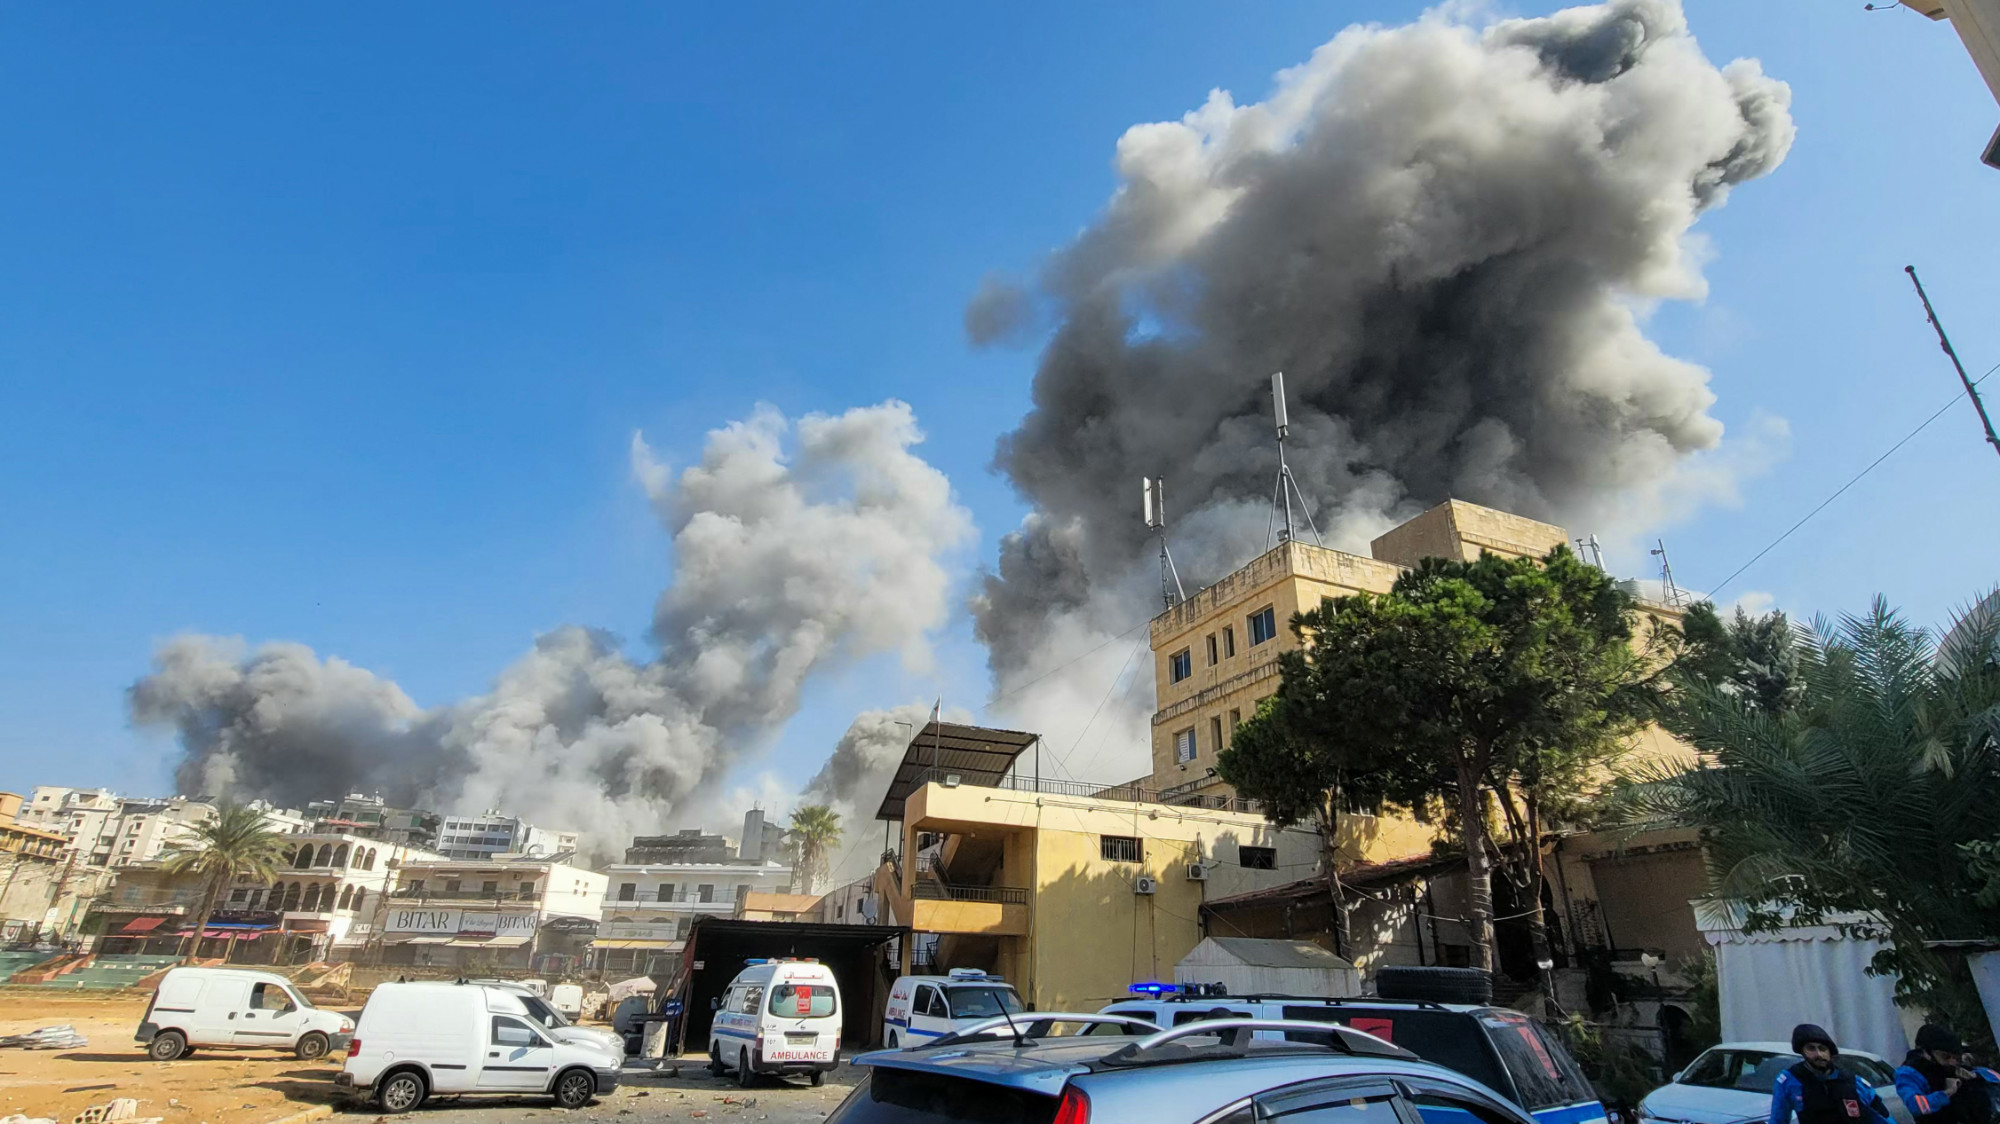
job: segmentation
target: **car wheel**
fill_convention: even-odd
[[[185,1036],[181,1032],[174,1030],[165,1030],[157,1033],[147,1047],[148,1056],[158,1061],[169,1061],[177,1059],[188,1052]]]
[[[412,1111],[422,1104],[428,1093],[427,1085],[422,1076],[412,1070],[399,1070],[384,1078],[378,1086],[376,1098],[380,1107],[387,1113],[400,1113]]]
[[[316,1061],[326,1056],[329,1050],[329,1040],[326,1035],[318,1032],[312,1032],[303,1036],[295,1046],[295,1054],[298,1059],[305,1061]]]
[[[810,1084],[814,1087],[819,1087],[824,1084],[825,1076],[825,1072],[816,1070],[810,1076]]]
[[[573,1069],[559,1075],[553,1093],[555,1106],[566,1109],[576,1109],[587,1105],[595,1095],[596,1083],[594,1075],[587,1070]]]
[[[711,1041],[709,1049],[709,1056],[708,1069],[711,1075],[720,1078],[726,1073],[726,1068],[720,1056],[717,1043]]]
[[[739,1064],[737,1072],[737,1080],[740,1088],[749,1088],[753,1085],[755,1078],[747,1050],[739,1052]]]
[[[888,1036],[886,1048],[893,1050],[898,1048],[898,1039],[895,1033],[891,1032]]]

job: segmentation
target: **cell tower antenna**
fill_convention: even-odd
[[[1596,535],[1592,534],[1585,537],[1574,540],[1578,548],[1580,558],[1601,570],[1605,569],[1601,547]]]
[[[1290,542],[1295,536],[1293,517],[1293,499],[1297,499],[1299,508],[1317,545],[1323,544],[1312,518],[1309,506],[1290,471],[1285,453],[1285,444],[1288,434],[1288,420],[1282,371],[1271,375],[1271,382],[1279,461],[1279,474],[1274,493],[1271,521],[1274,525],[1281,511],[1283,518],[1282,526],[1277,527],[1277,542]],[[1270,530],[1267,528],[1267,550],[1270,545]]]
[[[1168,609],[1186,598],[1168,546],[1164,502],[1163,477],[1146,477],[1143,481],[1143,510],[1146,528],[1156,532],[1159,542],[1163,602]]]
[[[1671,608],[1680,609],[1685,607],[1686,598],[1675,582],[1671,570],[1670,563],[1663,540],[1657,540],[1657,546],[1649,552],[1660,559],[1660,568],[1664,599]]]

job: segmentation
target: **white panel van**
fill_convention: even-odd
[[[289,1050],[302,1060],[314,1061],[347,1046],[353,1023],[339,1013],[317,1009],[286,977],[270,972],[228,968],[178,967],[169,971],[162,979],[134,1036],[152,1058],[164,1061],[181,1057],[197,1048],[269,1048]]]
[[[594,1042],[556,1040],[530,1016],[520,996],[505,988],[461,983],[419,982],[384,984],[374,990],[364,1008],[336,1085],[372,1095],[386,1113],[412,1111],[432,1094],[494,1093],[551,1095],[560,1108],[577,1108],[616,1088],[622,1059]]]
[[[902,976],[893,983],[885,1008],[882,1043],[888,1048],[922,1046],[937,1038],[991,1018],[1022,1013],[1024,1009],[1011,985],[1000,977],[969,969],[953,969],[948,976]]]
[[[837,1067],[841,1026],[839,990],[829,967],[809,958],[753,961],[735,978],[723,996],[716,1000],[709,1035],[710,1071],[718,1076],[735,1069],[739,1085],[750,1086],[758,1074],[810,1074],[811,1085],[820,1086],[826,1073]]]

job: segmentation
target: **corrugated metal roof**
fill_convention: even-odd
[[[993,787],[1009,772],[1019,754],[1039,739],[1038,734],[933,721],[914,734],[875,818],[900,822],[904,817],[904,804],[909,794],[929,781],[956,774],[964,784]]]
[[[1246,966],[1277,968],[1333,969],[1352,969],[1351,962],[1319,946],[1303,940],[1209,937],[1202,944],[1211,945]],[[1197,959],[1202,950],[1198,945],[1182,963],[1201,963]]]

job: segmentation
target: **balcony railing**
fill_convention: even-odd
[[[1255,814],[1264,811],[1260,802],[1239,797],[1184,793],[1141,786],[1135,782],[1108,786],[1096,783],[1016,776],[1008,776],[991,786],[1003,790],[1078,797],[1120,802],[1156,804]]]
[[[1028,903],[1028,892],[1025,888],[1013,887],[990,887],[952,885],[931,881],[920,881],[915,885],[913,897],[918,900],[958,901],[1024,905]]]
[[[430,901],[455,901],[507,903],[538,902],[542,899],[541,891],[497,891],[432,889],[427,887],[405,887],[394,890],[392,897],[399,899],[410,899]]]

